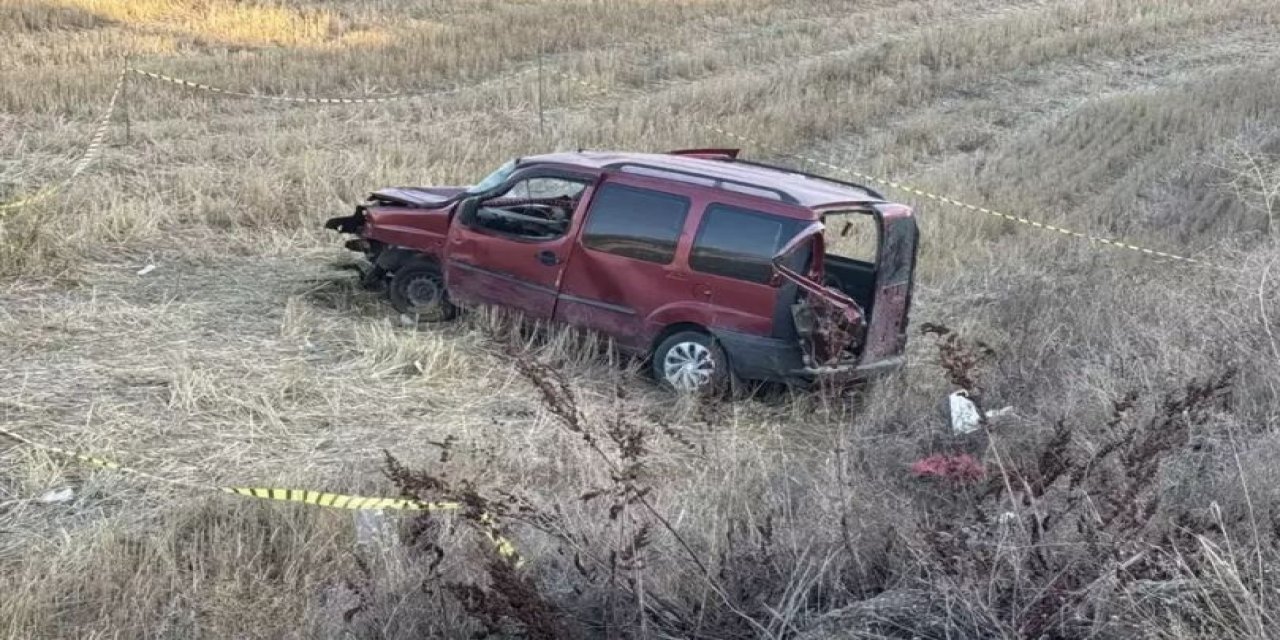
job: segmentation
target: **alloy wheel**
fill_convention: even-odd
[[[713,380],[716,364],[710,350],[705,346],[696,342],[689,341],[678,343],[668,350],[663,359],[663,373],[666,381],[680,392],[695,392],[705,387]]]

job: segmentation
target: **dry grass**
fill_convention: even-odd
[[[356,96],[462,88],[427,99],[376,105],[303,107],[215,96],[131,77],[127,98],[130,138],[116,125],[101,162],[61,196],[0,219],[0,343],[6,345],[0,420],[6,428],[192,482],[464,497],[492,508],[529,563],[515,574],[496,564],[468,514],[395,520],[390,552],[360,544],[349,515],[185,492],[0,444],[0,635],[12,637],[462,637],[484,629],[588,637],[1036,637],[1267,638],[1274,622],[1280,487],[1272,461],[1280,442],[1280,247],[1277,243],[1280,6],[1260,0],[1193,0],[770,2],[759,0],[223,2],[0,1],[0,201],[67,176],[127,54],[135,65],[237,90],[276,95]],[[349,259],[319,223],[378,185],[468,182],[511,155],[578,146],[659,149],[728,143],[695,123],[714,123],[789,152],[826,158],[1022,215],[1211,260],[1241,271],[1185,268],[918,201],[924,238],[910,369],[858,394],[768,394],[711,407],[670,400],[596,340],[564,331],[528,331],[504,317],[479,313],[451,326],[413,329],[330,264]],[[1015,407],[978,440],[949,437],[935,409],[955,380],[973,380],[989,408]],[[974,487],[911,477],[908,465],[930,454],[963,452],[982,458],[992,484]],[[985,342],[995,354],[957,375],[918,325],[949,325],[962,346]],[[571,72],[605,88],[595,93],[546,73],[542,90],[545,132],[538,135],[534,73],[539,56],[547,69]],[[563,376],[574,410],[538,387]],[[75,499],[46,505],[37,497],[70,486]],[[1195,390],[1231,369],[1230,384],[1205,395]],[[513,358],[543,362],[559,373],[517,368]],[[388,479],[384,451],[406,468]]]
[[[307,45],[328,39],[336,28],[334,16],[324,11],[298,11],[286,7],[224,1],[204,2],[173,0],[145,0],[123,3],[110,0],[62,0],[50,3],[53,14],[66,9],[83,11],[107,22],[123,23],[144,30],[171,30],[229,44],[280,45],[291,46]]]

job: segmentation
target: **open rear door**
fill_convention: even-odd
[[[918,230],[912,210],[908,206],[897,204],[877,204],[875,208],[883,239],[878,253],[874,300],[865,343],[859,364],[860,369],[891,369],[903,363],[914,282],[914,275],[918,246]]]
[[[865,338],[867,325],[864,311],[857,302],[841,291],[822,285],[822,261],[824,253],[823,223],[814,222],[789,241],[773,258],[773,265],[779,277],[795,283],[801,291],[800,298],[792,308],[797,330],[801,338],[807,366],[813,369],[839,366],[850,350],[858,348]],[[787,266],[788,259],[803,246],[812,245],[812,257],[808,273],[803,274]]]

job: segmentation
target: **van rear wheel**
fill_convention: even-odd
[[[659,344],[652,354],[652,371],[655,379],[663,385],[680,393],[707,395],[720,395],[729,389],[732,378],[726,354],[713,337],[705,333],[694,331],[682,331],[669,336]]]
[[[449,301],[444,282],[443,275],[435,265],[427,263],[416,263],[403,266],[394,272],[389,289],[389,297],[396,310],[425,322],[440,322],[454,319],[458,309]]]

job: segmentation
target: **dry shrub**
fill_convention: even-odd
[[[1170,580],[1178,576],[1169,562],[1187,536],[1220,534],[1204,527],[1191,530],[1177,523],[1186,514],[1160,513],[1159,471],[1187,448],[1191,429],[1204,424],[1229,389],[1234,373],[1229,370],[1210,380],[1188,382],[1182,391],[1166,395],[1154,416],[1135,424],[1125,419],[1138,397],[1131,394],[1116,400],[1107,423],[1108,440],[1090,449],[1072,424],[1060,421],[1031,464],[1015,466],[1000,456],[999,434],[992,434],[992,476],[985,485],[966,491],[949,492],[932,503],[931,528],[920,533],[918,552],[924,575],[1012,637],[1084,637],[1115,625],[1112,608],[1099,613],[1101,583],[1120,592],[1139,580]]]
[[[796,528],[796,514],[765,512],[758,518],[725,517],[723,546],[708,556],[704,534],[681,531],[650,498],[663,482],[648,466],[655,429],[634,423],[621,386],[616,389],[613,412],[590,419],[565,376],[508,343],[511,360],[536,390],[543,409],[607,470],[608,486],[583,486],[578,499],[584,506],[599,503],[595,524],[567,517],[565,508],[514,492],[481,490],[466,482],[410,471],[389,460],[390,475],[406,493],[420,499],[456,499],[466,504],[464,519],[483,529],[487,512],[520,527],[522,543],[536,531],[557,550],[520,569],[487,551],[474,556],[473,567],[484,579],[448,583],[444,589],[486,633],[518,631],[530,637],[788,637],[804,628],[803,618],[781,617],[777,606],[827,611],[804,637],[839,627],[850,637],[934,637],[1069,638],[1123,637],[1149,629],[1153,617],[1205,630],[1250,623],[1242,615],[1258,611],[1231,601],[1233,594],[1252,597],[1262,576],[1230,545],[1245,530],[1176,503],[1164,504],[1171,473],[1198,447],[1195,435],[1229,407],[1235,372],[1229,368],[1208,379],[1190,380],[1152,404],[1133,391],[1118,396],[1097,429],[1062,417],[1031,450],[1010,453],[998,422],[986,424],[986,472],[961,482],[891,479],[913,502],[912,516],[898,523],[898,540],[879,552],[890,561],[873,583],[853,568],[874,556],[834,537],[797,555],[778,532]],[[927,329],[940,336],[940,362],[955,385],[981,389],[979,362],[992,356],[990,348],[939,325]],[[682,563],[687,588],[670,591],[652,573]],[[859,518],[857,504],[845,503],[842,518]],[[1215,586],[1214,578],[1229,569],[1234,583]]]
[[[501,554],[495,538],[507,534],[494,523],[511,513],[510,497],[506,500],[485,497],[467,481],[455,481],[408,469],[388,453],[386,457],[387,474],[404,495],[425,502],[442,499],[459,501],[462,506],[461,517],[483,537],[476,556],[486,578],[485,582],[444,581],[442,587],[468,615],[478,622],[484,634],[516,629],[525,637],[541,640],[573,637],[577,634],[559,605],[546,597],[528,573],[518,570],[519,558]],[[431,515],[423,515],[413,525],[416,539],[431,526]],[[433,553],[429,558],[433,568],[441,562],[445,551],[433,543],[428,544]],[[442,462],[447,461],[448,444],[442,446]]]
[[[693,446],[666,427],[649,426],[635,420],[624,384],[613,384],[613,410],[604,415],[584,412],[573,386],[559,370],[532,358],[517,333],[505,335],[504,343],[512,364],[536,390],[541,407],[606,473],[607,485],[583,485],[577,492],[578,509],[595,517],[587,522],[570,516],[566,505],[547,504],[528,491],[483,488],[465,478],[450,478],[445,463],[437,473],[409,469],[390,456],[386,459],[388,475],[405,495],[422,501],[455,500],[462,503],[461,518],[479,533],[476,550],[465,557],[466,573],[482,577],[463,580],[440,578],[438,587],[485,633],[515,633],[534,638],[587,637],[651,637],[655,635],[716,638],[744,638],[775,635],[781,631],[769,602],[808,601],[816,574],[797,581],[787,567],[793,560],[776,543],[770,514],[759,524],[748,518],[729,519],[722,548],[710,557],[701,541],[675,525],[650,498],[658,477],[649,466],[651,440],[664,433],[682,447]],[[517,549],[539,537],[555,549],[520,567],[497,554],[485,531],[517,536]],[[667,577],[654,573],[680,568],[674,592]],[[440,443],[442,464],[450,459],[451,443]],[[437,566],[441,556],[431,553],[423,560]],[[818,568],[804,561],[807,572]]]

